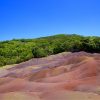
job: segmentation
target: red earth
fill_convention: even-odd
[[[4,68],[0,70],[0,100],[100,100],[100,54],[94,53],[94,54],[83,52],[69,53],[65,52],[56,55],[52,55],[48,57],[35,59],[32,59],[26,62],[20,63],[22,64],[15,65],[9,68]]]

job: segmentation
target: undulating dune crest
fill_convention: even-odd
[[[42,58],[32,59],[30,60],[17,65],[13,65],[12,67],[8,67],[6,68],[0,69],[0,100],[100,100],[100,54],[94,53],[94,54],[83,52],[69,53],[71,52],[66,52],[55,55],[52,55],[48,57]]]

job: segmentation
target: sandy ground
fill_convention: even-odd
[[[48,57],[36,59],[32,59],[26,62],[16,65],[12,65],[9,67],[4,67],[0,69],[0,100],[100,100],[100,54],[92,54],[84,52],[69,53],[65,52],[59,54],[50,56]]]

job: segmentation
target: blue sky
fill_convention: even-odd
[[[0,0],[0,40],[7,40],[15,38],[34,38],[38,37],[64,33],[68,34],[72,34],[74,33],[82,35],[93,35],[100,36],[100,0]]]

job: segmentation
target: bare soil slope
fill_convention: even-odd
[[[55,55],[52,55],[48,57],[35,59],[32,59],[26,62],[20,63],[22,64],[14,65],[14,66],[1,69],[0,70],[0,100],[100,100],[100,54],[92,54],[84,52],[68,53],[66,52]]]

